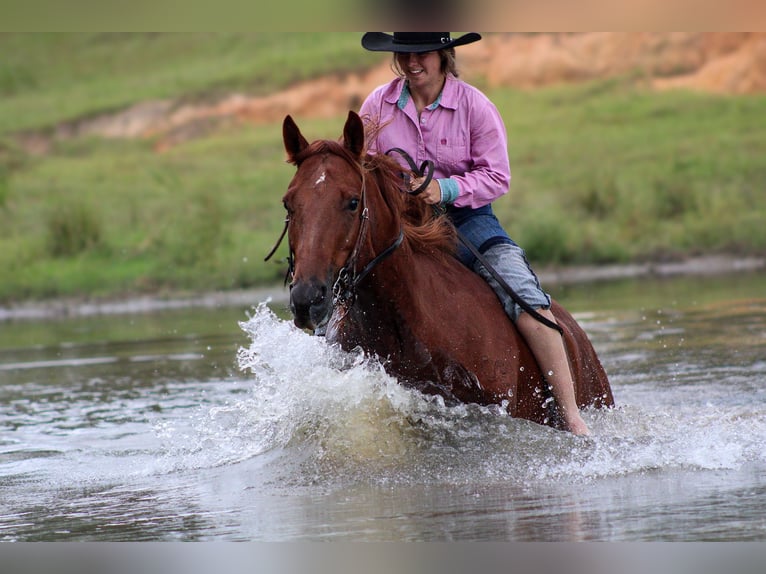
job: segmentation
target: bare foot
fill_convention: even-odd
[[[590,436],[591,432],[582,418],[578,412],[573,416],[567,416],[567,422],[569,429],[574,435],[581,436]]]

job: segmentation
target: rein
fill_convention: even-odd
[[[393,152],[398,153],[407,163],[412,173],[419,177],[426,177],[419,187],[413,190],[406,192],[413,196],[416,196],[423,192],[428,186],[432,180],[435,168],[432,160],[424,160],[419,169],[413,159],[403,148],[394,147],[385,152],[386,156]],[[404,171],[403,176],[406,188],[409,188],[409,175]]]
[[[289,215],[287,215],[284,221],[284,226],[282,231],[274,246],[269,252],[264,259],[265,262],[270,260],[281,244],[288,230],[290,221]],[[283,284],[287,285],[288,280],[292,277],[294,269],[294,258],[292,249],[290,245],[289,252],[287,259],[288,267]]]
[[[353,304],[356,296],[356,289],[359,284],[370,272],[375,267],[394,252],[402,243],[404,238],[404,232],[401,228],[399,234],[394,242],[367,264],[361,272],[357,274],[355,270],[355,259],[351,266],[352,258],[349,259],[344,267],[340,271],[337,279],[333,287],[333,304],[340,303],[347,305]]]
[[[483,255],[456,227],[456,234],[461,243],[467,248],[486,269],[517,305],[539,322],[563,335],[563,330],[561,326],[545,317],[525,301],[513,289],[502,277]],[[412,195],[417,195],[426,189],[433,177],[434,171],[434,163],[430,160],[424,160],[419,169],[409,154],[401,148],[391,148],[385,153],[395,152],[401,155],[405,160],[413,173],[418,177],[426,176],[424,182],[415,190],[408,192]],[[443,213],[435,205],[434,210],[435,214]],[[409,185],[408,177],[404,174],[405,186]]]

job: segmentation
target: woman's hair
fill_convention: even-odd
[[[439,55],[441,63],[441,72],[446,75],[450,74],[457,78],[459,75],[457,68],[455,48],[453,47],[436,51]],[[397,60],[397,53],[393,53],[391,68],[398,77],[404,77],[405,75]]]

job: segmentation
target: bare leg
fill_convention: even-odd
[[[517,326],[533,353],[545,377],[546,381],[550,384],[553,395],[571,432],[576,435],[589,435],[590,431],[581,416],[575,398],[574,385],[562,338],[558,332],[544,325],[526,313],[522,313],[517,320]],[[555,323],[555,318],[550,310],[538,309],[539,313]]]

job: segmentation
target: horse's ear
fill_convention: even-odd
[[[304,150],[308,147],[309,143],[301,133],[298,127],[290,115],[286,115],[283,124],[283,139],[285,148],[288,155],[288,161],[292,163],[297,163],[295,158]]]
[[[360,158],[365,145],[364,126],[360,117],[354,111],[349,111],[346,123],[344,127],[343,135],[344,139],[344,145],[356,158]]]

